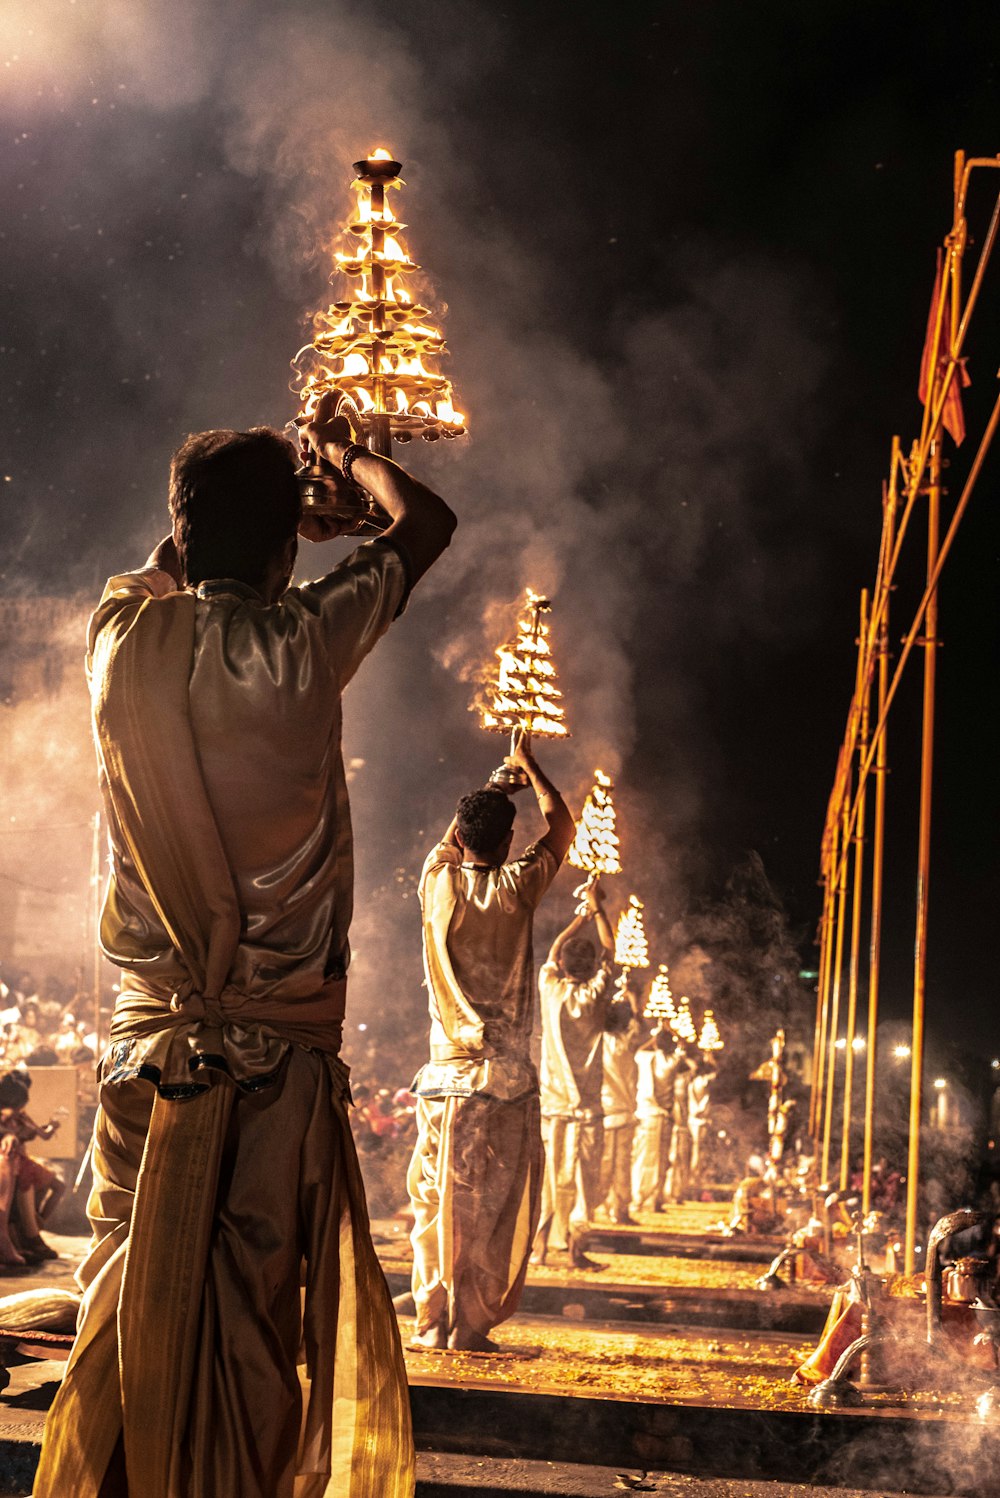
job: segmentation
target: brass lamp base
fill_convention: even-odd
[[[348,482],[322,459],[315,459],[310,465],[301,467],[296,473],[302,504],[303,517],[314,515],[336,520],[345,534],[376,536],[382,534],[392,522],[390,516],[367,492]]]
[[[527,789],[530,783],[527,775],[522,768],[503,763],[491,773],[487,783],[489,788],[498,789],[509,795]]]
[[[309,462],[298,469],[296,473],[302,504],[303,517],[313,515],[336,520],[343,534],[369,536],[380,535],[391,523],[391,517],[373,497],[356,484],[349,481],[323,458],[313,454]],[[354,399],[348,392],[338,389],[333,415],[345,419],[349,427],[352,440],[375,451],[384,451],[377,418],[371,434],[367,432],[364,419]]]
[[[504,761],[492,772],[487,783],[487,787],[501,790],[507,794],[514,794],[528,788],[530,780],[525,770],[518,766],[513,766]],[[530,734],[528,730],[516,727],[511,730],[510,743],[510,757],[514,756],[519,742],[523,742],[526,747],[530,746]]]

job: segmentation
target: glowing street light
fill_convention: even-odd
[[[910,1046],[905,1044],[898,1044],[893,1047],[893,1055],[896,1060],[901,1061],[909,1060],[912,1054]]]

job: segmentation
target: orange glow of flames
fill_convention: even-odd
[[[455,406],[451,382],[433,366],[433,361],[447,352],[445,341],[429,310],[415,302],[405,282],[419,270],[400,234],[404,228],[388,205],[389,189],[402,187],[399,177],[380,182],[354,182],[355,201],[345,227],[346,247],[333,252],[334,274],[346,277],[347,289],[342,299],[313,315],[313,339],[293,359],[293,384],[304,415],[311,415],[326,391],[343,390],[353,398],[365,418],[385,417],[391,434],[402,442],[419,435],[429,440],[458,437],[466,431],[466,418]],[[380,145],[366,159],[370,161],[393,161],[391,153]]]
[[[718,1051],[724,1048],[724,1042],[722,1038],[712,1009],[705,1009],[702,1026],[698,1041],[698,1048],[704,1052]]]
[[[494,651],[497,664],[487,671],[478,699],[473,706],[478,708],[482,727],[488,731],[509,732],[520,729],[539,737],[562,737],[568,734],[561,693],[555,684],[557,677],[552,655],[549,625],[544,616],[552,609],[548,601],[528,588],[513,636]]]
[[[625,970],[649,967],[648,946],[644,925],[644,904],[633,894],[626,908],[620,917],[615,936],[615,962]]]
[[[672,1032],[678,1041],[682,1041],[688,1044],[695,1044],[697,1034],[690,1008],[690,1001],[686,996],[682,996],[676,1017],[671,1026]]]
[[[619,852],[619,841],[616,829],[616,814],[612,798],[613,782],[602,770],[596,769],[593,788],[587,796],[577,828],[577,833],[568,855],[568,861],[574,867],[586,870],[595,876],[620,873],[622,868]]]
[[[644,1011],[644,1017],[657,1022],[671,1029],[677,1017],[677,1013],[670,987],[668,969],[665,964],[661,964],[652,982]]]

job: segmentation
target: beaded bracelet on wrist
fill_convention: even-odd
[[[342,474],[348,482],[357,483],[352,477],[353,466],[358,457],[368,454],[369,450],[363,444],[351,443],[346,448],[342,456],[340,464]]]

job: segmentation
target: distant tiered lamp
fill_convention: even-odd
[[[419,270],[399,235],[407,226],[396,219],[389,201],[391,192],[402,187],[401,166],[385,148],[376,148],[368,158],[355,163],[354,205],[343,231],[350,247],[335,254],[334,275],[347,277],[347,293],[313,316],[313,339],[294,356],[292,387],[300,397],[301,419],[311,417],[325,392],[336,395],[336,413],[348,420],[354,439],[382,456],[390,456],[393,438],[402,444],[418,436],[428,441],[457,438],[465,433],[465,417],[454,409],[452,383],[434,367],[447,348],[430,310],[414,299],[406,288],[407,279]],[[338,517],[353,533],[376,534],[387,527],[389,518],[370,496],[318,458],[298,473],[304,511]]]
[[[701,1029],[698,1040],[698,1049],[707,1056],[724,1048],[724,1043],[712,1010],[706,1008]]]
[[[676,1019],[677,1012],[670,985],[667,964],[661,964],[652,982],[644,1011],[644,1018],[653,1022],[661,1029],[671,1030]]]
[[[697,1037],[697,1033],[690,1007],[690,1001],[687,996],[682,996],[679,1007],[671,1028],[676,1040],[690,1046],[695,1044]]]
[[[622,969],[615,986],[622,997],[626,992],[630,974],[633,969],[649,967],[648,945],[644,927],[643,903],[633,894],[620,917],[616,931],[614,961]]]
[[[550,601],[528,588],[519,613],[514,634],[494,651],[496,663],[487,672],[472,707],[479,710],[481,727],[486,731],[509,734],[511,756],[521,738],[528,745],[533,738],[562,738],[568,734],[550,641],[550,628],[545,616],[551,612]],[[489,785],[509,793],[525,788],[529,781],[522,770],[502,763],[490,776]]]
[[[568,860],[570,865],[587,873],[587,879],[573,892],[578,901],[577,914],[586,913],[586,893],[602,875],[619,874],[622,869],[616,825],[616,813],[612,798],[613,784],[610,777],[596,768],[594,785],[584,804],[574,841],[569,851]]]

